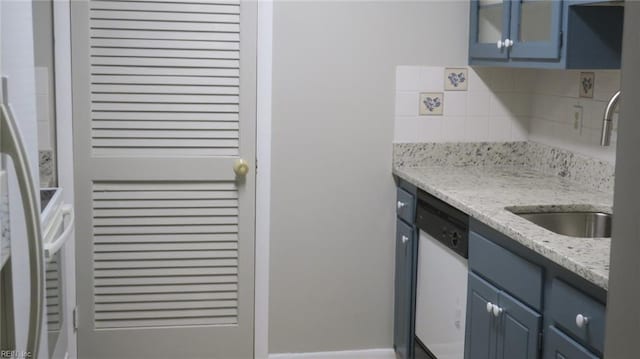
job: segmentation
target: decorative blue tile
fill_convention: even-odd
[[[467,68],[445,68],[444,74],[445,76],[445,91],[466,91],[468,88],[468,81],[469,77]]]
[[[438,93],[420,93],[419,102],[419,113],[421,116],[428,115],[443,115],[444,99],[444,94],[440,92]]]
[[[579,97],[584,98],[593,98],[594,94],[595,78],[595,72],[581,72],[580,74],[579,93]]]

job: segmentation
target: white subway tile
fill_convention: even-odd
[[[469,77],[468,92],[490,92],[489,86],[491,73],[490,69],[484,68],[469,68]]]
[[[620,89],[620,71],[616,70],[611,70],[607,71],[597,71],[595,74],[594,99],[604,101],[608,101],[613,94]]]
[[[512,117],[512,121],[511,140],[514,141],[526,141],[528,138],[528,131],[530,118],[522,116]]]
[[[486,117],[467,117],[465,121],[465,139],[470,142],[489,141],[489,116]]]
[[[508,100],[509,95],[506,93],[499,93],[495,94],[492,94],[490,98],[490,117],[507,117],[512,115],[506,104]]]
[[[489,118],[489,140],[494,141],[511,141],[511,133],[512,123],[510,117],[493,116]]]
[[[398,143],[407,142],[424,142],[422,134],[421,123],[422,123],[421,118],[415,117],[400,117],[396,118],[394,126],[394,142]]]
[[[397,92],[395,102],[395,116],[417,116],[419,104],[418,103],[418,92]]]
[[[490,113],[490,102],[491,96],[489,92],[473,91],[469,91],[467,94],[467,116],[474,117],[488,117]]]
[[[442,140],[445,142],[460,142],[465,140],[465,116],[446,116],[442,118]]]
[[[437,116],[430,116],[426,117],[420,117],[421,120],[420,125],[420,134],[423,138],[423,142],[444,142],[443,138],[442,140],[443,117]]]
[[[429,67],[422,67],[420,70],[420,92],[444,92],[444,67],[437,67],[431,66]]]
[[[447,91],[444,96],[444,115],[456,117],[461,116],[467,116],[467,101],[468,93],[461,91]]]
[[[495,92],[506,91],[514,91],[514,74],[512,69],[504,68],[496,68],[491,70],[491,74],[492,72],[490,86],[491,90]]]

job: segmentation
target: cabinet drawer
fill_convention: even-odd
[[[481,275],[515,297],[537,310],[540,311],[542,307],[543,269],[516,255],[476,233],[471,231],[469,242],[469,265],[470,269]]]
[[[401,188],[397,188],[397,202],[396,204],[397,216],[408,223],[413,224],[415,217],[415,209],[416,205],[415,196],[412,194]]]
[[[546,335],[544,347],[544,359],[557,359],[561,358],[580,359],[599,359],[595,355],[553,326],[549,326]]]
[[[603,352],[604,342],[605,318],[605,306],[558,279],[554,279],[552,283],[549,307],[549,312],[553,321],[561,328],[568,333],[573,335],[585,344],[601,353]],[[587,323],[582,325],[582,327],[578,326],[577,320],[578,314],[588,318]]]

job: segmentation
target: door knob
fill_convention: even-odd
[[[242,159],[239,159],[235,161],[233,168],[234,171],[237,176],[244,176],[248,173],[249,169],[249,165],[246,161]]]
[[[499,40],[498,40],[496,44],[498,49],[503,49],[501,48],[505,46],[505,43],[503,41]]]

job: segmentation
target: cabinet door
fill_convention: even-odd
[[[593,354],[553,326],[549,326],[546,333],[545,342],[544,359],[598,359],[598,357]]]
[[[394,314],[394,348],[399,359],[407,359],[412,358],[413,341],[414,333],[413,319],[415,302],[414,285],[414,271],[415,255],[417,242],[413,228],[400,220],[397,220],[395,271],[395,291]]]
[[[473,273],[470,273],[468,283],[467,305],[466,328],[465,355],[465,359],[486,359],[495,358],[496,347],[497,325],[498,321],[494,320],[494,315],[489,311],[490,305],[498,303],[498,289],[494,287]]]
[[[539,348],[539,338],[541,330],[541,315],[504,292],[500,292],[498,303],[499,311],[498,320],[497,359],[511,359],[515,358],[528,359],[533,359],[538,358]]]
[[[562,11],[562,1],[556,0],[521,0],[514,1],[511,10],[510,35],[509,39],[514,42],[510,49],[510,59],[537,59],[552,60],[560,58]]]
[[[502,59],[506,60],[508,56],[508,48],[504,46],[498,46],[499,41],[501,43],[508,37],[509,33],[511,0],[471,0],[470,19],[469,54],[470,58],[481,59]]]

